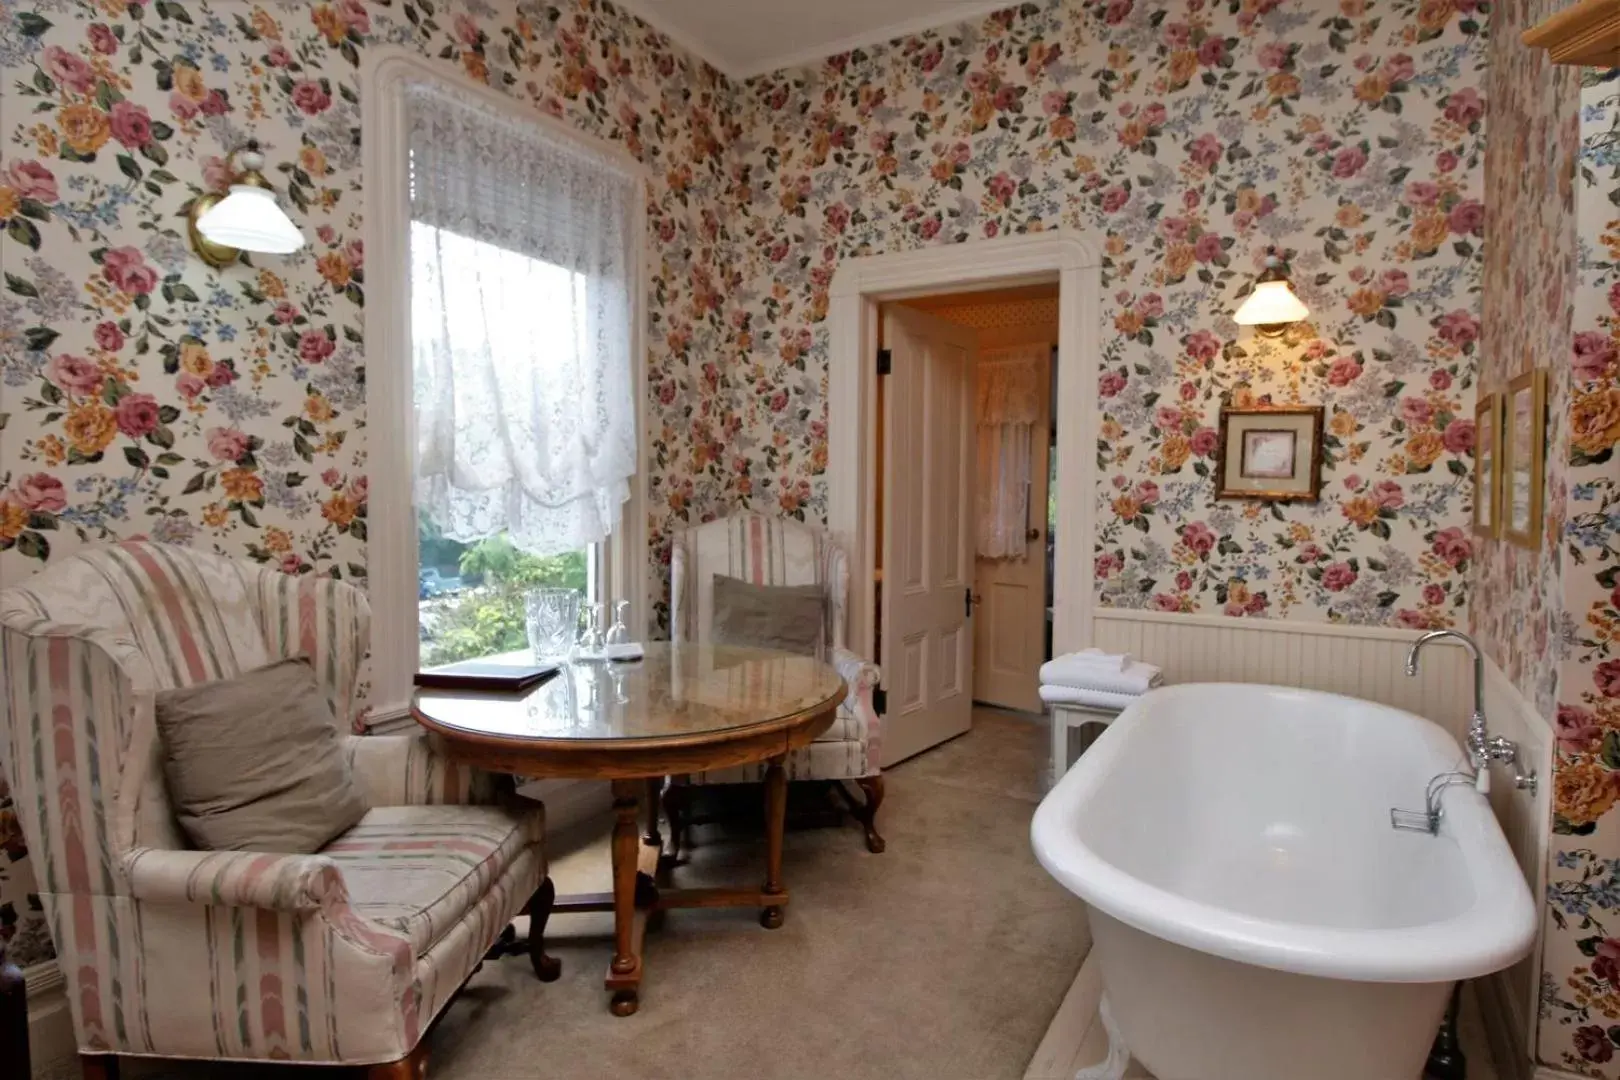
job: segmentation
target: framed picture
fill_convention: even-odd
[[[1512,543],[1533,550],[1540,546],[1542,526],[1544,489],[1546,402],[1546,371],[1537,369],[1525,373],[1511,381],[1504,396],[1500,449],[1502,477],[1500,494],[1503,536]]]
[[[1473,471],[1473,532],[1482,537],[1497,538],[1500,534],[1502,521],[1500,502],[1501,480],[1501,456],[1499,450],[1501,425],[1502,398],[1495,394],[1481,396],[1476,407],[1476,441]]]
[[[1320,495],[1322,466],[1321,453],[1325,409],[1320,406],[1257,406],[1246,408],[1224,408],[1220,415],[1220,445],[1217,455],[1217,498],[1286,501],[1317,501]]]

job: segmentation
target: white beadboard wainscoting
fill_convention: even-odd
[[[1547,853],[1551,832],[1552,758],[1555,739],[1549,724],[1494,663],[1486,663],[1485,708],[1491,732],[1519,743],[1521,771],[1534,769],[1538,780],[1536,793],[1515,789],[1505,769],[1493,769],[1492,806],[1521,866],[1539,908],[1546,894],[1548,871]],[[1503,1080],[1554,1080],[1563,1073],[1537,1072],[1531,1057],[1535,1049],[1542,944],[1539,936],[1531,955],[1510,969],[1480,981],[1480,1002]]]
[[[1386,704],[1428,717],[1461,739],[1473,706],[1473,672],[1466,649],[1445,641],[1424,649],[1416,677],[1405,676],[1403,662],[1419,631],[1270,620],[1256,620],[1117,609],[1095,610],[1093,645],[1109,652],[1124,652],[1163,668],[1166,682],[1245,682],[1292,686],[1338,693]],[[1538,905],[1546,892],[1553,740],[1549,724],[1494,664],[1486,659],[1485,708],[1491,732],[1519,743],[1521,771],[1535,770],[1537,791],[1515,789],[1511,768],[1493,767],[1490,801]],[[1530,1056],[1534,1049],[1541,947],[1539,942],[1531,955],[1514,967],[1479,982],[1479,1001],[1494,1055],[1506,1080],[1549,1080],[1557,1074],[1538,1072]]]
[[[1337,693],[1394,706],[1434,720],[1456,736],[1464,732],[1472,707],[1472,669],[1465,649],[1446,641],[1425,649],[1416,678],[1404,675],[1405,656],[1418,632],[1395,629],[1100,608],[1094,612],[1093,645],[1108,652],[1127,653],[1162,668],[1167,683],[1236,682],[1291,686]]]

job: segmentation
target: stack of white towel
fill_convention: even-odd
[[[1055,658],[1040,668],[1040,698],[1048,704],[1072,704],[1122,710],[1163,681],[1159,667],[1135,659],[1125,654],[1109,654],[1097,649],[1088,649]]]

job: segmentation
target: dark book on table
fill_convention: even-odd
[[[461,690],[510,693],[524,691],[540,684],[556,674],[559,667],[551,664],[517,665],[477,660],[468,660],[416,673],[414,680],[416,686],[424,689],[447,690]]]

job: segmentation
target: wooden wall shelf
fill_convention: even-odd
[[[1522,34],[1522,41],[1529,47],[1546,49],[1553,63],[1603,67],[1620,66],[1620,0],[1581,0],[1576,4],[1552,15]]]

